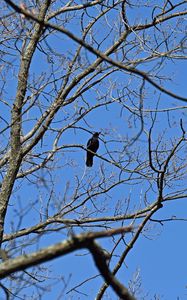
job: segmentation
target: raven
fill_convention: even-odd
[[[99,147],[99,141],[98,139],[100,132],[95,132],[92,137],[92,138],[89,139],[87,143],[87,152],[86,165],[88,167],[92,167],[93,163],[93,158]],[[89,151],[88,150],[90,150],[95,153],[92,153]]]

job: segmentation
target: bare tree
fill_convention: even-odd
[[[88,295],[89,299],[95,295],[97,300],[105,298],[109,286],[113,289],[106,299],[139,299],[140,291],[136,282],[129,278],[129,283],[116,276],[119,270],[123,271],[126,258],[142,234],[149,234],[152,224],[176,221],[175,217],[160,219],[153,216],[160,210],[164,211],[164,203],[186,198],[187,190],[184,184],[186,176],[186,127],[182,112],[185,112],[187,98],[176,84],[176,80],[182,83],[182,78],[176,74],[181,62],[187,58],[186,53],[185,19],[187,14],[186,1],[147,1],[101,0],[83,1],[35,0],[19,2],[8,0],[3,0],[1,15],[1,59],[0,108],[1,155],[0,226],[1,261],[0,273],[2,294],[8,299],[42,299],[57,283],[58,287],[58,299]],[[93,133],[100,132],[100,149],[95,155],[95,162],[91,169],[85,166],[86,143]],[[67,260],[70,253],[77,259],[72,276],[67,265],[58,268],[55,261]],[[80,259],[89,265],[95,264],[96,270],[92,272],[89,268],[79,280]],[[85,285],[93,286],[93,291],[84,290]],[[97,277],[99,284],[91,285]],[[57,257],[53,264],[48,262]],[[73,255],[79,253],[80,258]],[[94,258],[89,261],[88,256]],[[57,276],[54,269],[58,269]]]

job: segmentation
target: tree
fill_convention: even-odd
[[[136,252],[133,248],[142,235],[149,235],[152,230],[152,224],[163,224],[167,221],[175,222],[179,218],[172,215],[168,218],[166,203],[179,203],[179,199],[186,199],[187,193],[185,185],[186,173],[186,128],[184,116],[187,98],[182,92],[183,77],[173,71],[183,72],[181,64],[186,58],[185,20],[187,12],[185,8],[186,1],[130,1],[118,0],[68,1],[25,1],[20,3],[8,0],[4,0],[1,18],[1,155],[0,227],[1,261],[0,273],[2,294],[8,299],[43,299],[57,283],[58,288],[54,297],[61,299],[68,297],[81,297],[81,292],[90,298],[103,299],[108,294],[108,298],[135,299],[143,298],[139,286],[139,277],[135,281],[129,276],[129,284],[124,280],[125,264],[129,253]],[[95,156],[94,166],[89,170],[85,165],[86,143],[91,134],[96,131],[101,131],[99,150]],[[72,259],[73,273],[71,279],[69,266]],[[82,276],[84,262],[89,266]],[[66,267],[58,265],[62,258]],[[182,85],[176,87],[176,80]],[[73,254],[70,259],[65,254]],[[91,269],[95,262],[96,269]]]

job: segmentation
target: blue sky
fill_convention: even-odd
[[[130,156],[132,161],[127,168],[132,168],[138,163],[133,159],[135,154],[139,156],[142,163],[148,160],[148,148],[146,131],[142,133],[138,140],[128,148],[128,143],[136,136],[140,128],[140,120],[127,109],[140,106],[138,94],[142,81],[135,76],[120,72],[115,72],[109,77],[110,81],[105,80],[97,86],[98,92],[93,87],[87,91],[72,104],[59,110],[49,132],[43,140],[43,144],[39,143],[32,154],[37,154],[50,149],[55,137],[54,129],[60,129],[73,121],[78,115],[78,110],[85,104],[84,99],[91,106],[117,97],[124,87],[126,88],[123,100],[127,108],[122,108],[117,102],[100,107],[90,113],[86,117],[75,124],[78,128],[68,128],[60,138],[59,145],[85,145],[90,137],[90,132],[98,131],[102,132],[98,154],[108,158],[104,142],[108,142],[106,146],[116,160],[119,154],[114,151],[121,151],[125,146],[124,165]],[[149,300],[156,299],[155,294],[163,300],[182,300],[187,298],[186,287],[187,283],[186,248],[185,235],[187,227],[186,221],[169,221],[162,225],[157,222],[149,222],[149,230],[144,231],[130,252],[124,265],[117,276],[126,287],[136,273],[140,271],[141,287],[141,296],[146,295]],[[26,180],[19,179],[15,186],[8,210],[6,221],[6,234],[15,231],[19,223],[16,219],[18,213],[21,208],[28,208],[19,229],[36,224],[40,221],[40,211],[44,212],[47,204],[51,215],[56,212],[63,200],[65,195],[68,201],[73,196],[78,180],[83,182],[82,191],[89,187],[88,181],[96,183],[101,178],[103,169],[107,179],[113,173],[112,181],[119,177],[120,171],[114,166],[96,157],[94,159],[94,168],[85,170],[85,151],[78,147],[61,150],[55,157],[57,164],[51,163],[50,175],[47,170],[38,171],[38,179],[32,175]],[[78,288],[79,293],[65,294],[73,287],[92,276],[99,274],[89,253],[81,250],[44,264],[51,272],[44,272],[47,277],[56,276],[55,287],[50,290],[41,299],[56,299],[65,282],[67,287],[61,299],[94,299],[103,282],[100,277],[90,280]],[[155,115],[149,111],[156,110],[159,97],[158,111],[168,108],[183,107],[182,109],[158,113],[153,131],[153,150],[157,145],[160,138],[160,150],[166,146],[170,150],[172,143],[181,137],[180,120],[182,117],[184,128],[187,128],[186,115],[186,103],[179,101],[157,91],[149,83],[145,83],[144,111],[144,130],[149,131],[151,124],[151,118]],[[103,210],[93,213],[92,217],[114,215],[118,203],[120,214],[125,212],[128,200],[130,198],[129,213],[144,207],[143,198],[147,190],[147,201],[152,204],[157,197],[156,184],[152,181],[152,189],[148,190],[150,184],[146,179],[142,181],[134,175],[134,181],[123,184],[93,200],[95,205]],[[186,96],[186,60],[166,60],[164,67],[159,74],[166,75],[174,81],[164,80],[164,87],[180,95]],[[64,75],[66,71],[66,65],[77,45],[64,35],[58,33],[47,41],[62,55],[56,58],[61,65],[58,70],[56,61],[54,65],[56,78]],[[45,82],[51,67],[46,57],[38,50],[33,59],[29,80],[28,96],[36,88],[40,77],[46,75]],[[180,199],[175,201],[165,202],[163,208],[156,213],[152,218],[157,220],[170,218],[174,216],[186,219],[187,206],[186,199]],[[37,247],[31,237],[29,245],[25,246],[24,251],[34,251],[62,240],[70,236],[68,229],[64,229],[55,234],[51,233],[40,237]],[[15,97],[16,79],[16,73],[18,69],[19,59],[13,73],[10,69],[7,84],[9,88],[6,96],[10,104]],[[30,130],[40,115],[40,108],[33,108],[30,113],[24,115],[24,135]],[[56,94],[49,83],[45,90],[45,94],[39,96],[43,109],[53,101]],[[172,179],[172,186],[165,188],[165,194],[181,189],[186,189],[186,173],[184,173],[179,187],[179,180]],[[129,17],[132,23],[139,18],[143,19],[148,8],[137,8],[139,14],[134,17],[135,7],[129,10]],[[51,189],[51,177],[54,181],[54,190],[48,206],[49,192],[39,179],[45,179],[45,184],[49,184]],[[106,238],[98,241],[105,248],[111,250],[114,245],[112,241]],[[1,103],[1,110],[5,119],[9,121],[11,111]],[[146,71],[153,67],[154,62],[137,66],[142,70]],[[128,57],[135,55],[139,58],[147,55],[147,51],[138,53],[132,50]],[[185,160],[187,150],[185,143],[178,155]],[[74,23],[69,23],[69,29],[76,33],[76,25],[80,19],[75,19]],[[105,299],[118,299],[109,288]],[[88,202],[85,206],[85,214],[88,209],[94,210],[93,202]],[[92,62],[96,57],[88,53],[86,63]],[[7,143],[8,130],[1,138],[2,144]],[[124,248],[124,244],[120,244],[115,254],[119,255]],[[12,255],[17,255],[22,252],[19,247],[12,250]],[[33,290],[29,287],[23,292],[27,295],[32,294]],[[101,50],[111,43],[112,39],[101,45]],[[118,259],[116,255],[110,265],[114,266]],[[111,22],[115,22],[115,14],[111,12]],[[177,165],[181,162],[175,157],[172,161]],[[80,228],[73,228],[74,233],[82,232]],[[151,176],[156,177],[156,173],[149,171]],[[121,226],[121,221],[111,226]],[[5,123],[1,121],[0,126],[4,129]],[[123,180],[127,179],[128,174],[124,173]],[[102,32],[103,36],[109,32],[108,27],[106,32]],[[41,159],[35,159],[35,163],[39,163]],[[76,217],[73,213],[66,217]],[[64,276],[64,281],[60,280],[59,276]],[[31,86],[33,78],[36,84]],[[60,88],[60,79],[56,86]],[[73,76],[79,74],[78,69]],[[79,215],[84,212],[80,208]],[[124,221],[127,226],[130,221]],[[100,27],[96,28],[97,35]],[[102,98],[106,92],[106,99]],[[129,240],[131,234],[125,238]],[[119,142],[110,142],[117,139]],[[74,89],[69,95],[73,95]],[[159,158],[164,160],[164,156]],[[27,238],[23,241],[27,243]],[[67,53],[67,59],[64,58]]]

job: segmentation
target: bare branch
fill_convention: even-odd
[[[41,250],[37,252],[26,255],[26,254],[16,258],[8,260],[0,265],[0,278],[5,278],[6,276],[18,271],[23,270],[31,266],[43,263],[47,261],[67,254],[79,249],[85,248],[89,248],[89,243],[98,238],[108,237],[117,234],[122,234],[126,233],[131,232],[133,228],[131,227],[118,228],[107,231],[95,232],[91,232],[74,236],[69,240],[56,244]]]

